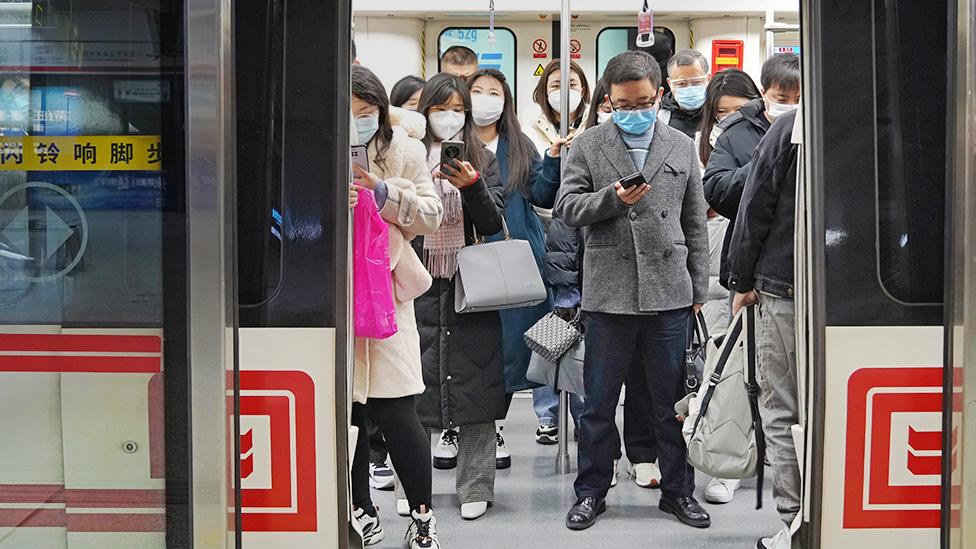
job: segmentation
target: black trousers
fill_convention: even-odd
[[[383,434],[379,427],[367,417],[367,430],[369,438],[370,452],[370,461],[375,464],[384,464],[388,456],[388,452]]]
[[[360,429],[352,469],[352,486],[353,504],[358,508],[372,506],[369,482],[370,443],[367,422],[373,421],[384,433],[393,465],[412,509],[416,509],[423,505],[430,507],[432,496],[432,482],[430,440],[429,435],[422,425],[416,410],[416,395],[392,399],[369,399],[366,405],[354,402],[352,410],[352,423]]]
[[[630,369],[625,382],[626,390],[624,406],[624,446],[628,460],[633,464],[642,463],[652,463],[658,461],[658,453],[653,418],[654,414],[648,389],[645,373],[640,366],[640,352],[633,357],[633,363],[637,366]]]
[[[687,462],[687,449],[681,433],[681,425],[675,418],[673,406],[683,395],[683,363],[690,309],[682,309],[650,315],[623,315],[588,313],[586,319],[586,350],[584,374],[586,405],[580,421],[580,439],[578,449],[578,474],[575,484],[576,497],[592,496],[604,498],[609,491],[614,453],[615,414],[621,388],[631,370],[642,372],[652,412],[652,422],[657,441],[658,459],[662,474],[662,492],[674,497],[691,496],[694,488],[694,470]],[[628,388],[627,400],[633,398]]]

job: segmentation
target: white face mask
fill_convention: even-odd
[[[604,111],[597,111],[597,121],[598,125],[602,124],[611,119],[612,117],[612,113],[602,112]]]
[[[548,102],[550,106],[555,112],[560,113],[561,111],[561,90],[555,90],[548,94]],[[582,95],[580,91],[575,89],[570,89],[569,96],[569,101],[570,113],[574,113],[579,106],[582,100]]]
[[[504,106],[504,98],[500,96],[494,96],[483,94],[474,94],[471,96],[472,106],[472,116],[474,123],[480,127],[490,126],[499,120],[503,114]]]
[[[717,140],[719,136],[723,133],[723,129],[722,129],[717,122],[716,124],[714,124],[711,132],[709,138],[710,145],[714,148]]]
[[[458,134],[464,126],[465,122],[465,114],[452,111],[431,112],[428,117],[429,122],[432,131],[437,138],[441,140],[449,140]]]
[[[772,120],[796,110],[799,104],[781,104],[768,99],[766,100],[767,106],[767,114]]]

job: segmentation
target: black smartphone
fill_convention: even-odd
[[[646,182],[644,177],[641,172],[635,172],[635,173],[625,177],[620,180],[621,186],[626,189],[629,189],[637,185],[645,184]]]
[[[461,168],[455,164],[455,160],[459,162],[464,160],[465,147],[465,143],[461,141],[453,141],[447,140],[441,142],[441,151],[440,164],[442,165],[446,164],[458,170]]]

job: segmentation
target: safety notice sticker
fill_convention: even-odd
[[[542,64],[539,64],[533,74],[537,77],[541,76],[544,72],[544,68]]]
[[[139,171],[161,171],[161,138],[157,135],[137,136],[42,136],[0,137],[0,170],[53,171],[105,171],[116,170]]]

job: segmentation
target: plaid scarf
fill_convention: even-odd
[[[458,253],[465,244],[464,219],[460,191],[444,178],[434,178],[433,173],[439,172],[441,145],[432,143],[428,158],[428,164],[431,169],[435,189],[442,202],[444,214],[441,224],[436,232],[424,238],[424,264],[433,278],[451,279],[457,270],[457,261]]]

